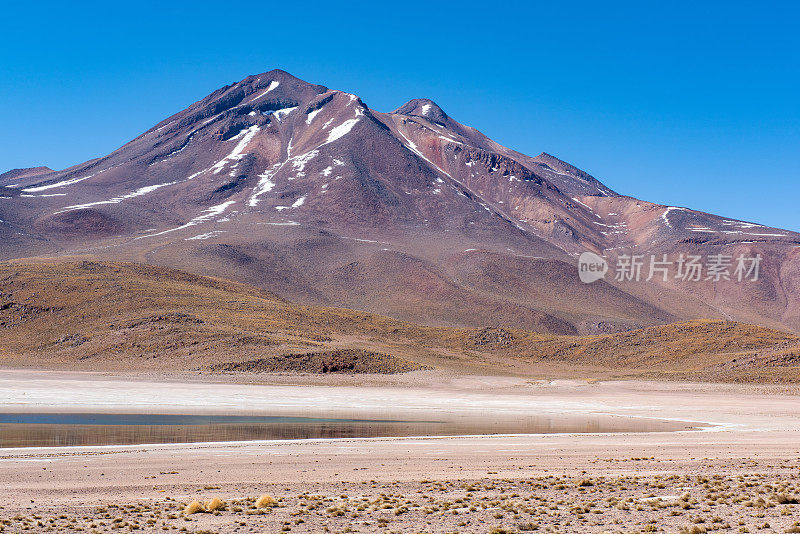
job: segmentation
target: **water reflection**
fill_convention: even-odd
[[[0,448],[46,446],[107,445],[291,439],[459,435],[490,434],[526,434],[671,431],[694,428],[689,424],[649,419],[639,419],[609,416],[530,416],[514,418],[480,417],[438,421],[410,421],[383,419],[348,419],[274,416],[174,415],[146,414],[60,414],[29,413],[25,414],[0,414]]]

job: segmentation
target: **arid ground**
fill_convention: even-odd
[[[264,413],[300,413],[307,406],[325,407],[328,414],[417,418],[443,412],[455,417],[512,417],[535,412],[558,416],[598,414],[689,422],[703,428],[694,431],[309,440],[128,446],[7,449],[0,451],[2,532],[123,532],[127,531],[252,532],[716,532],[797,532],[800,510],[800,398],[796,387],[634,381],[600,382],[581,380],[539,381],[516,378],[437,374],[431,370],[381,377],[364,376],[345,385],[297,385],[260,376],[261,384],[234,383],[230,377],[175,376],[152,381],[143,375],[106,376],[63,372],[1,371],[0,408],[4,411],[116,411],[180,413],[241,413],[241,406]],[[205,506],[217,497],[213,511],[187,514],[185,507],[196,500]]]

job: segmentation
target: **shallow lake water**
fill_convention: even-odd
[[[569,416],[558,415],[544,416],[459,418],[451,420],[414,420],[279,416],[169,414],[55,413],[0,413],[0,448],[21,447],[110,445],[299,439],[467,435],[632,432],[651,432],[689,430],[698,427],[694,424],[662,420],[603,415]]]

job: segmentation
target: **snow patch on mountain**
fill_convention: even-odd
[[[308,113],[306,120],[306,124],[310,125],[318,113],[319,114],[322,110],[322,108],[320,108]]]
[[[130,193],[109,199],[105,200],[70,206],[65,207],[54,213],[59,214],[67,211],[71,211],[79,209],[84,209],[100,205],[117,204],[122,202],[125,200],[142,196],[158,189],[180,183],[177,181],[176,181],[146,186],[140,188]]]
[[[261,128],[257,125],[253,125],[248,128],[244,129],[231,139],[232,140],[240,139],[239,141],[232,151],[232,152],[212,166],[214,170],[214,174],[218,174],[229,161],[239,161],[243,156],[243,152],[256,134]]]
[[[215,237],[225,232],[226,231],[213,231],[206,233],[184,239],[188,241],[193,240],[203,240]]]
[[[453,179],[453,177],[436,164],[426,157],[411,140],[398,130],[399,135],[405,140],[405,146],[417,155],[423,159],[443,174]]]
[[[301,196],[290,206],[278,206],[274,208],[279,211],[295,208],[302,206],[305,202],[306,196]]]
[[[574,197],[570,197],[572,200],[579,204],[583,206],[590,211],[592,211],[592,208],[578,199]]]
[[[463,143],[452,138],[443,136],[440,135],[439,138],[444,141],[456,144],[462,144],[463,146]]]
[[[152,165],[166,161],[184,150],[191,142],[196,132],[189,135],[185,142],[177,149],[158,159],[148,165]]]
[[[732,225],[747,229],[750,228],[767,228],[763,225],[754,223],[748,223],[740,221],[732,220],[723,220],[723,224],[728,225]]]
[[[661,218],[668,227],[673,228],[668,218],[669,213],[674,210],[679,211],[691,211],[686,208],[676,207],[667,207],[663,213],[662,212]]]
[[[261,93],[257,96],[251,99],[248,103],[251,103],[262,98],[267,94],[278,87],[280,83],[279,81],[272,81],[266,90]]]
[[[293,169],[299,173],[303,172],[307,163],[316,156],[318,155],[319,151],[316,149],[308,152],[292,158],[292,165]]]
[[[281,163],[275,163],[270,169],[266,170],[258,176],[260,179],[254,190],[252,195],[248,203],[249,207],[256,207],[259,201],[258,197],[263,194],[269,192],[274,188],[275,184],[272,180],[272,178],[277,171],[282,165]]]
[[[24,188],[21,191],[29,193],[67,186],[80,182],[98,175],[115,167],[113,166],[83,177],[73,178],[59,182],[35,187]]]
[[[177,119],[173,119],[166,124],[151,131],[147,132],[144,134],[139,137],[143,138],[156,133],[160,131],[174,123]]]
[[[260,224],[278,226],[299,226],[300,223],[293,221],[287,221],[285,222],[263,222],[257,223],[255,224]]]
[[[274,115],[277,119],[281,120],[288,115],[298,107],[294,106],[292,107],[283,108],[264,114],[270,114]]]
[[[233,205],[237,201],[227,201],[223,203],[206,209],[199,215],[183,225],[160,232],[137,237],[135,239],[141,239],[158,236],[180,230],[206,222],[223,213],[229,206]]]
[[[355,125],[359,121],[359,117],[354,119],[350,119],[335,127],[331,130],[327,139],[326,144],[333,142],[339,139],[350,132]]]

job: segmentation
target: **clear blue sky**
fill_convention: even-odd
[[[356,93],[372,108],[386,112],[415,97],[431,97],[456,119],[479,129],[502,144],[532,155],[545,150],[584,169],[621,193],[800,231],[800,9],[791,3],[685,2],[563,2],[531,3],[475,2],[446,3],[408,2],[392,4],[332,2],[154,2],[114,3],[6,2],[0,17],[0,169],[39,165],[61,168],[110,152],[157,122],[221,86],[272,68],[282,68],[305,80]]]

